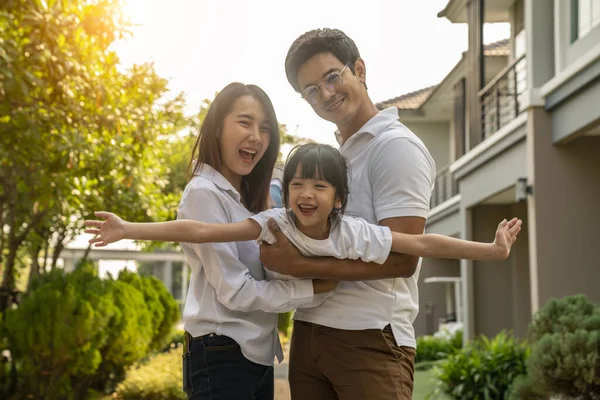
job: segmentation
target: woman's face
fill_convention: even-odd
[[[271,134],[271,127],[261,102],[248,94],[239,98],[234,102],[231,112],[225,117],[221,134],[219,138],[219,147],[222,163],[221,174],[239,191],[242,177],[251,173],[253,169],[260,160],[270,145]]]

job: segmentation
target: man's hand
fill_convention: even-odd
[[[96,217],[103,219],[106,221],[94,220],[86,220],[84,224],[88,227],[94,227],[85,230],[85,233],[100,235],[89,240],[89,244],[95,244],[95,247],[103,247],[109,244],[120,240],[125,237],[125,228],[126,222],[115,214],[110,212],[99,211],[94,213]]]
[[[522,224],[522,220],[514,218],[509,221],[504,220],[499,224],[495,235],[495,239],[493,244],[497,250],[500,260],[506,259],[510,253],[511,247],[517,239],[517,236],[521,229]]]
[[[281,231],[276,222],[272,218],[268,222],[268,227],[275,237],[277,243],[270,245],[265,243],[260,246],[260,260],[265,267],[272,271],[282,274],[297,277],[302,277],[299,273],[299,269],[295,267],[303,258],[302,254],[298,250]]]

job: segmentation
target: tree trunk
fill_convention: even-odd
[[[87,261],[88,257],[91,250],[92,244],[90,243],[86,249],[81,260],[82,263]]]
[[[51,270],[54,271],[56,267],[57,261],[60,255],[60,254],[64,248],[65,232],[64,234],[64,231],[60,233],[58,238],[56,244],[53,249],[53,255],[52,259]]]
[[[11,223],[8,244],[9,251],[6,261],[5,268],[3,272],[3,280],[0,286],[0,313],[2,313],[13,304],[17,303],[17,292],[15,288],[14,271],[15,262],[18,250],[29,233],[43,218],[47,212],[43,211],[34,215],[29,224],[19,235],[16,235],[16,227],[14,223],[15,217],[11,218]]]
[[[16,303],[17,298],[16,297],[17,293],[16,291],[13,273],[18,245],[15,243],[11,243],[9,247],[9,252],[6,261],[2,284],[0,286],[0,313],[2,313],[13,304]]]
[[[40,275],[40,271],[39,256],[42,249],[43,242],[41,241],[33,247],[31,254],[32,260],[32,264],[30,269],[30,273],[27,286],[26,293],[30,290],[33,280]]]

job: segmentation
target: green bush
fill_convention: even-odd
[[[278,329],[285,337],[289,337],[290,330],[291,326],[293,311],[289,311],[291,312],[287,312],[278,314]]]
[[[154,283],[143,278],[134,285],[126,282],[130,277],[119,280],[99,279],[93,265],[82,265],[72,273],[66,274],[58,270],[42,275],[33,282],[31,290],[16,309],[7,310],[1,329],[2,336],[17,371],[17,388],[8,394],[21,398],[41,398],[45,399],[86,398],[90,391],[109,393],[113,391],[117,383],[124,378],[126,368],[143,358],[156,345],[168,342],[170,330],[176,319],[170,310],[177,307],[174,299],[167,300],[156,288]],[[160,309],[158,304],[165,304],[160,322],[152,312]],[[172,324],[166,334],[162,324]],[[157,299],[150,309],[151,299]]]
[[[184,334],[185,334],[184,330],[177,329],[173,329],[171,333],[170,338],[167,345],[163,347],[160,351],[161,352],[167,352],[177,347],[178,346],[183,345],[184,341]]]
[[[541,309],[535,315],[528,332],[532,347],[531,357],[527,360],[527,375],[519,383],[519,388],[515,388],[510,398],[515,400],[532,398],[532,393],[536,393],[543,397],[556,396],[587,399],[600,398],[600,306],[592,304],[583,294],[559,299],[552,299]]]
[[[143,293],[146,305],[150,313],[152,332],[152,336],[149,348],[152,351],[160,350],[169,344],[170,337],[174,324],[179,320],[179,307],[177,303],[160,280],[152,276],[147,276],[143,277],[136,273],[125,270],[120,272],[118,280],[132,285]]]
[[[111,322],[118,311],[112,301],[108,282],[100,280],[91,268],[83,267],[68,276],[57,270],[44,275],[38,280],[29,294],[16,309],[6,310],[3,330],[13,361],[18,365],[19,391],[25,399],[28,394],[34,398],[54,399],[70,397],[71,393],[79,391],[77,377],[91,377],[102,361],[100,350],[108,341]]]
[[[441,337],[429,336],[422,336],[417,338],[417,345],[415,363],[430,362],[444,359],[462,348],[462,344],[463,338],[462,331],[459,330],[449,339]]]
[[[525,370],[525,361],[529,353],[528,347],[506,332],[502,332],[491,340],[483,336],[470,343],[463,349],[451,355],[434,368],[434,374],[438,381],[437,393],[442,392],[457,400],[481,400],[485,399],[496,400],[505,399],[512,383],[516,377],[523,374]]]
[[[539,387],[535,385],[527,375],[522,375],[517,377],[513,383],[509,392],[508,399],[511,400],[548,400],[549,397],[541,391]]]
[[[182,388],[182,346],[180,345],[175,348],[163,353],[160,353],[154,356],[146,363],[142,365],[134,367],[128,370],[126,379],[117,386],[116,397],[120,399],[159,400],[183,399],[187,398]]]

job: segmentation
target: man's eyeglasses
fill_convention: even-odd
[[[321,85],[328,91],[336,91],[340,89],[343,85],[343,81],[342,74],[349,64],[348,62],[339,72],[335,71],[331,72],[324,78],[323,83],[316,85],[312,85],[307,87],[301,91],[301,96],[311,105],[315,105],[320,101],[321,97]]]

